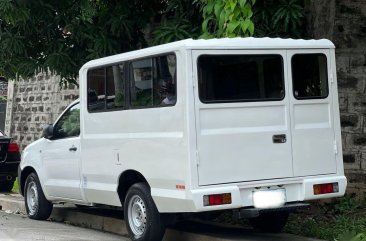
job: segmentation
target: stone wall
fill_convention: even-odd
[[[8,91],[7,113],[5,123],[5,133],[13,137],[13,140],[19,144],[21,149],[23,149],[30,143],[39,138],[45,125],[49,123],[53,123],[66,106],[78,97],[79,93],[77,86],[71,84],[67,87],[61,88],[59,84],[61,79],[48,73],[42,73],[30,79],[21,79],[15,82],[16,81],[9,82]]]
[[[365,116],[366,112],[366,13],[366,0],[311,0],[307,6],[308,26],[308,32],[311,38],[327,38],[333,41],[336,46],[336,54],[338,83],[342,130],[343,148],[345,171],[349,181],[348,191],[360,194],[366,192],[366,120]]]

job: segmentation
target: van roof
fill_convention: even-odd
[[[243,38],[238,37],[236,38],[230,38],[210,39],[206,40],[202,39],[196,40],[192,39],[188,39],[165,44],[133,51],[115,55],[90,61],[83,66],[87,68],[103,64],[107,64],[120,61],[131,58],[137,58],[180,49],[232,49],[309,49],[324,49],[335,48],[334,44],[329,40],[325,39],[315,40],[293,39],[271,38],[255,38],[251,37]]]

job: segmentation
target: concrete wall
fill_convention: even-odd
[[[5,123],[5,133],[13,137],[14,140],[19,144],[21,149],[24,149],[27,145],[40,137],[44,125],[48,123],[53,123],[58,116],[64,109],[67,105],[77,98],[79,94],[77,87],[73,85],[63,88],[60,87],[60,78],[49,74],[50,73],[42,73],[30,79],[21,79],[15,82],[9,82],[8,90],[7,113]]]
[[[360,194],[366,192],[366,120],[365,116],[366,112],[366,13],[366,0],[312,0],[307,7],[308,25],[308,32],[311,38],[327,38],[333,41],[336,46],[336,56],[340,106],[345,170],[349,182],[348,191]]]

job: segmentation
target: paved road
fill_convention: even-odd
[[[26,217],[12,214],[8,214],[4,212],[0,212],[0,241],[128,241],[129,239],[121,236],[83,228],[72,226],[65,224],[46,221],[37,221],[31,220]]]

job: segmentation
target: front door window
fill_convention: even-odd
[[[63,115],[55,125],[54,128],[53,139],[59,139],[73,137],[79,136],[80,132],[80,104],[76,104],[66,111]]]

